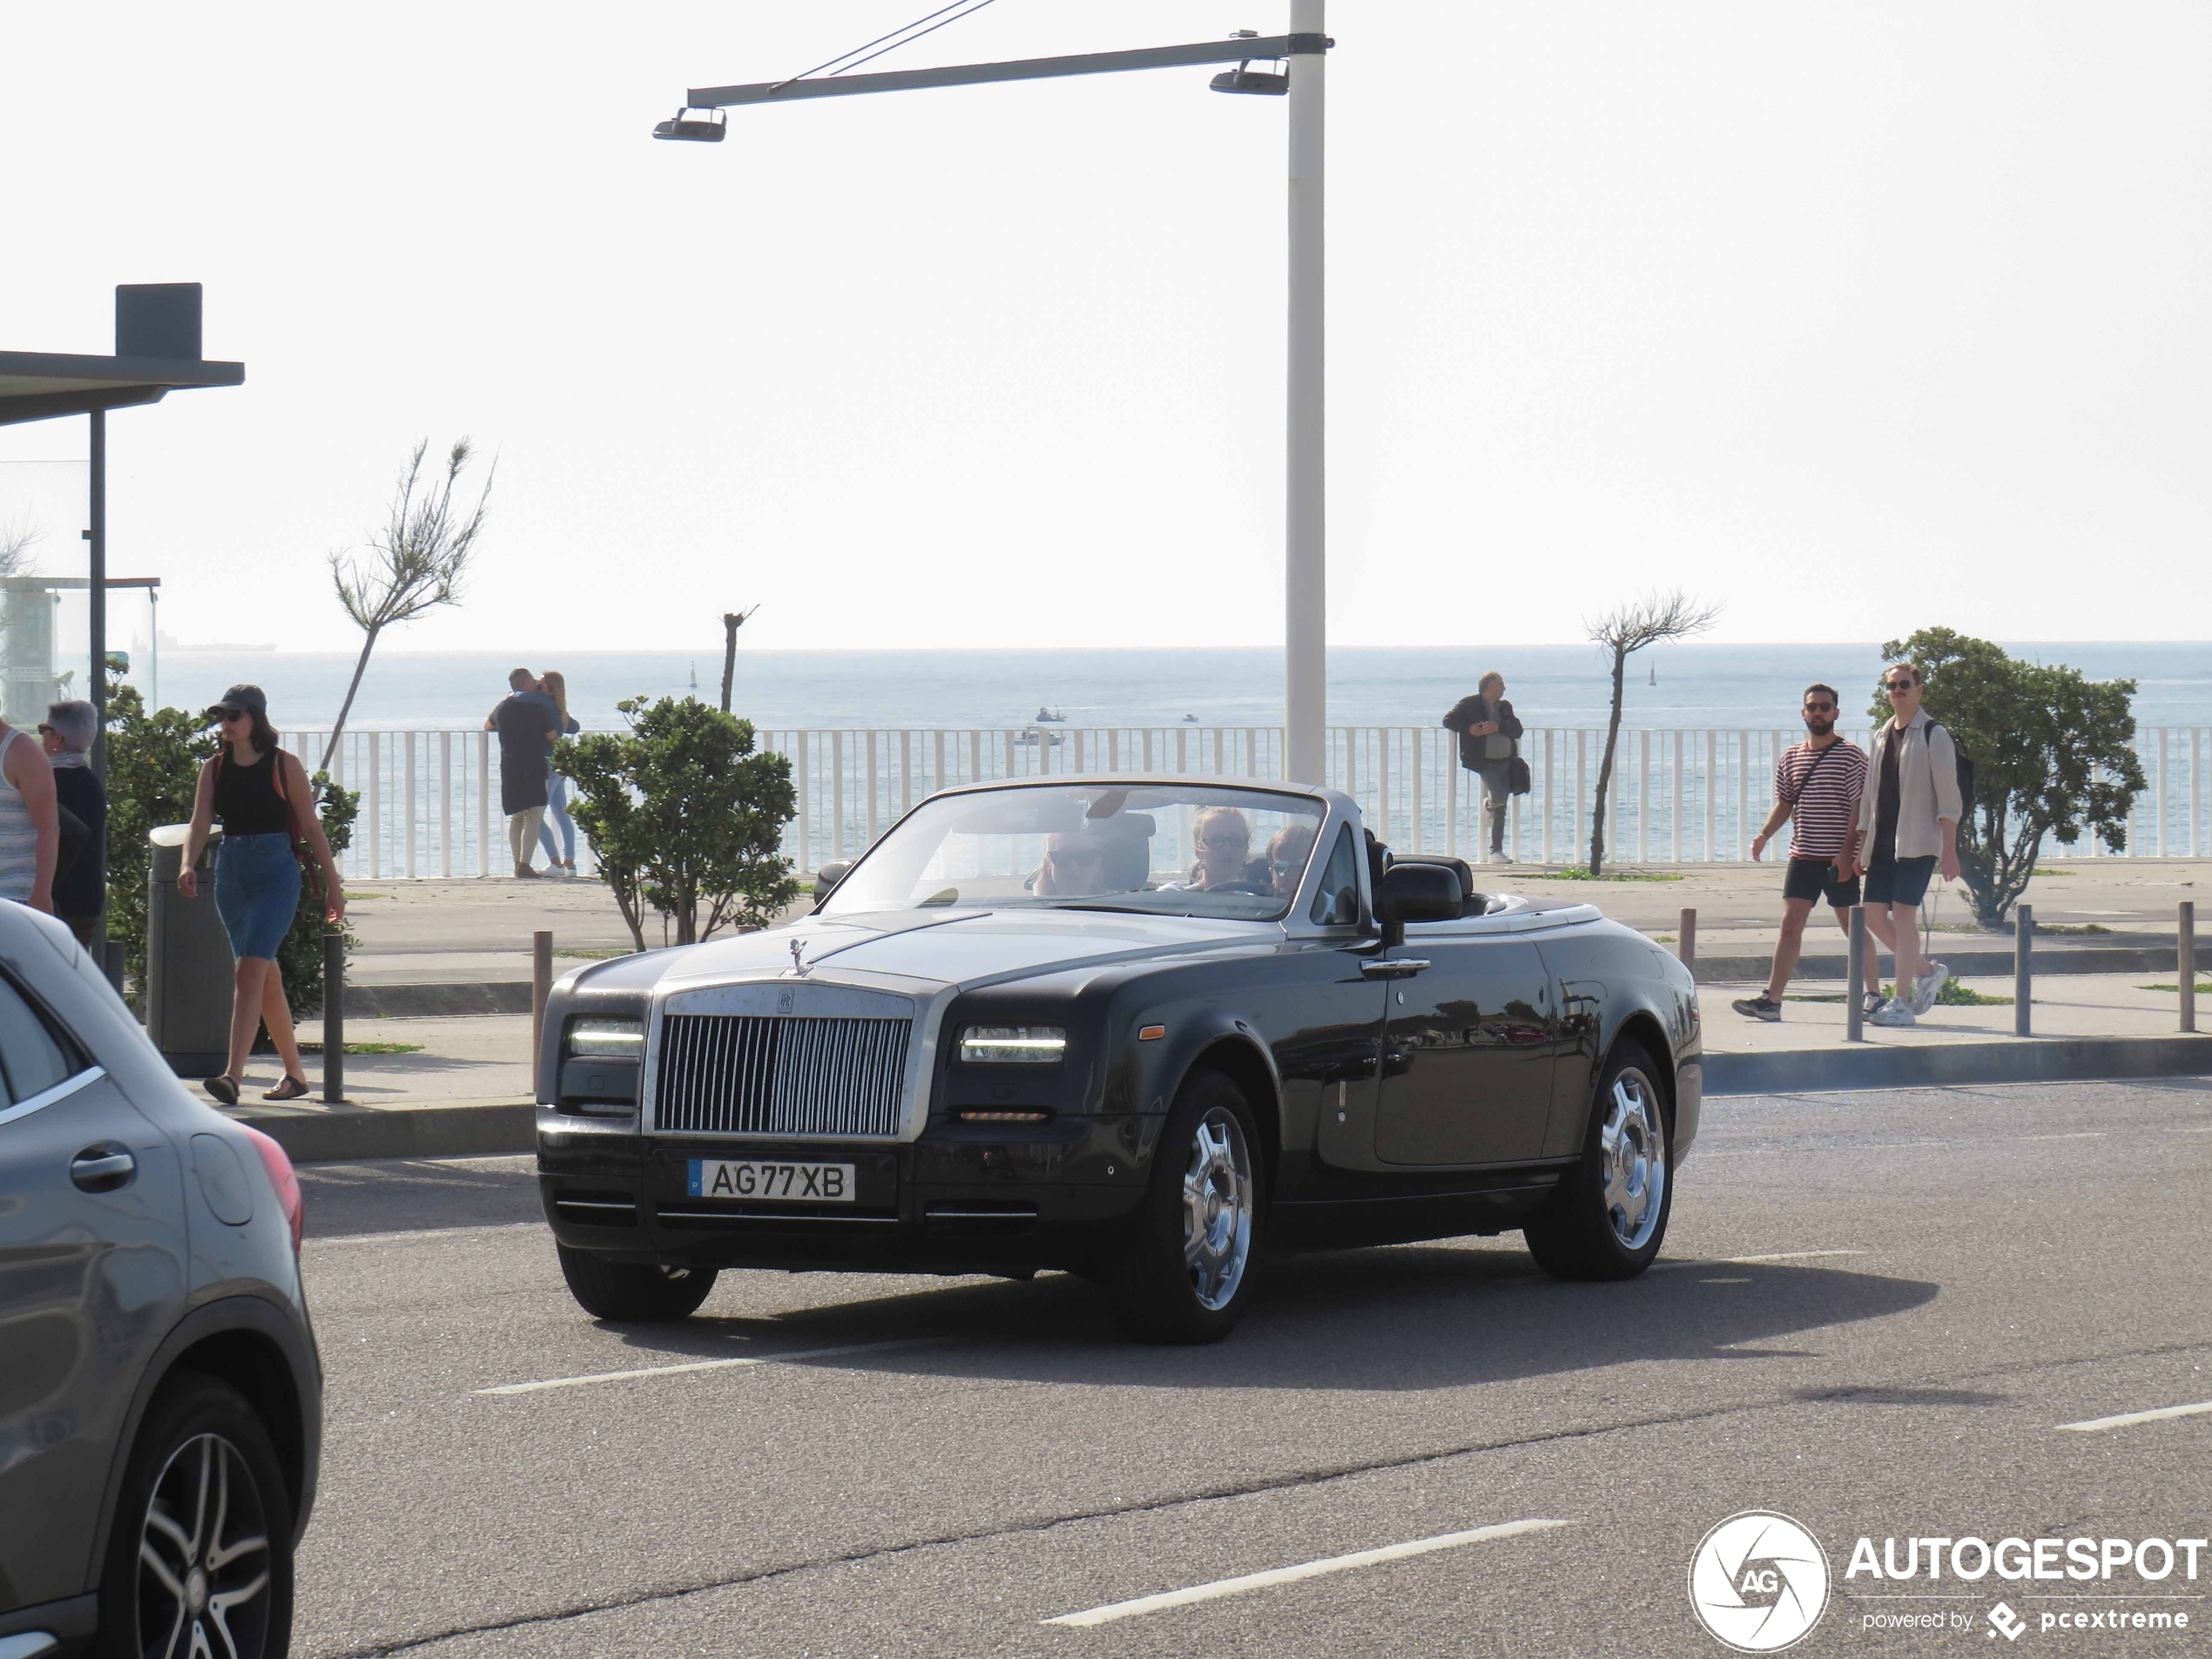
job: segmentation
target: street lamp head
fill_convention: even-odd
[[[1251,70],[1247,59],[1233,71],[1224,71],[1213,77],[1210,84],[1211,91],[1225,93],[1275,96],[1285,96],[1289,89],[1289,78],[1286,73]]]
[[[697,142],[721,142],[726,135],[726,112],[719,110],[693,111],[687,107],[679,110],[676,117],[656,124],[652,134],[654,139]],[[695,114],[705,118],[691,118]]]

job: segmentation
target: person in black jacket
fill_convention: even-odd
[[[53,769],[57,805],[80,822],[86,834],[66,867],[53,882],[54,914],[69,926],[81,945],[92,951],[105,900],[106,802],[103,783],[90,766],[89,753],[97,729],[97,714],[90,701],[73,699],[51,704],[46,721],[38,726],[41,745]]]
[[[1481,777],[1486,810],[1490,819],[1489,858],[1491,862],[1512,862],[1504,849],[1505,820],[1510,792],[1510,769],[1524,727],[1504,695],[1506,686],[1502,675],[1494,670],[1480,677],[1476,695],[1461,698],[1443,718],[1441,724],[1459,735],[1461,765]]]

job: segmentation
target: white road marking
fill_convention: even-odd
[[[2023,1137],[2027,1142],[2039,1142],[2062,1141],[2087,1138],[2103,1138],[2105,1131],[2085,1131],[2033,1136]]]
[[[319,1237],[310,1234],[305,1241],[308,1246],[407,1242],[469,1237],[489,1232],[529,1228],[545,1231],[545,1224],[542,1219],[528,1221],[436,1229],[398,1230],[378,1232]]]
[[[1043,1624],[1089,1628],[1168,1608],[1222,1598],[1370,1565],[1413,1557],[1478,1542],[1515,1536],[1576,1524],[1566,1520],[1529,1519],[1439,1535],[1271,1570],[1254,1573],[1046,1619]]]
[[[2212,1413],[2212,1400],[2073,1422],[2057,1426],[2059,1429],[2080,1432],[2094,1432],[2195,1415]]]
[[[481,1396],[508,1396],[612,1382],[797,1362],[865,1352],[885,1352],[941,1342],[947,1339],[933,1337],[847,1345],[764,1355],[715,1359],[631,1369],[492,1386],[472,1391]]]
[[[1873,1252],[1857,1249],[1828,1249],[1750,1255],[1719,1258],[1682,1258],[1656,1262],[1649,1271],[1731,1264],[1752,1264],[1829,1258],[1865,1256]]]

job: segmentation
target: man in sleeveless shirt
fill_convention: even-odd
[[[1750,846],[1757,860],[1786,820],[1796,819],[1784,891],[1784,914],[1767,988],[1757,996],[1732,1001],[1733,1009],[1746,1017],[1770,1022],[1781,1019],[1783,996],[1800,957],[1805,927],[1815,903],[1824,897],[1848,936],[1851,907],[1861,902],[1857,867],[1858,809],[1867,772],[1866,755],[1835,732],[1840,702],[1833,687],[1815,683],[1804,694],[1801,713],[1808,735],[1804,743],[1789,748],[1777,763],[1774,806]],[[1867,952],[1864,994],[1870,1013],[1883,1001],[1874,953]]]

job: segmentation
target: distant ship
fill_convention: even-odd
[[[1033,725],[1024,728],[1016,741],[1024,745],[1060,746],[1064,741],[1063,733],[1048,732]]]
[[[1034,718],[1039,723],[1064,723],[1066,719],[1064,710],[1054,709],[1041,705]]]
[[[1649,668],[1648,685],[1656,687],[1657,684],[1656,664],[1655,661]]]
[[[1183,718],[1183,723],[1196,724],[1198,718],[1194,713],[1186,713]]]

